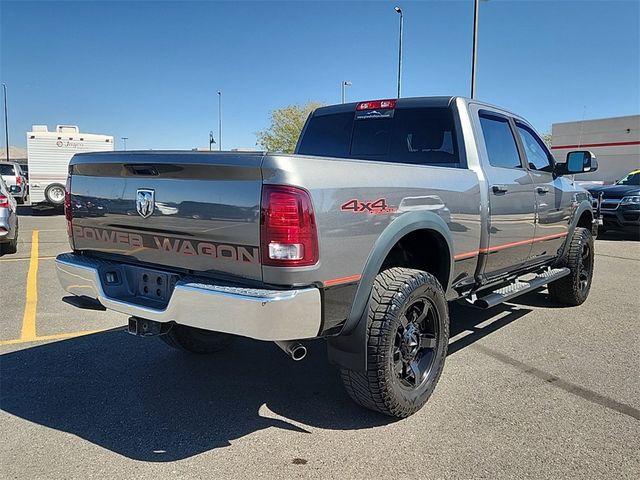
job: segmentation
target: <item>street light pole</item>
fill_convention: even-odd
[[[397,97],[400,98],[401,94],[401,85],[402,63],[402,52],[403,30],[403,14],[402,10],[399,6],[395,6],[394,9],[400,16],[399,44],[398,70],[397,91]]]
[[[128,137],[121,137],[121,138],[123,141],[124,147],[124,151],[128,150],[127,149],[127,147],[126,143],[128,139]]]
[[[222,126],[221,105],[221,91],[217,91],[218,97],[218,118],[219,128],[218,141],[219,151],[222,151]]]
[[[9,162],[9,147],[8,124],[8,118],[7,95],[7,87],[5,83],[2,83],[3,88],[4,100],[4,109],[5,131],[6,154],[6,161]]]
[[[351,86],[352,84],[352,82],[348,81],[343,81],[341,84],[341,103],[344,104],[345,102],[345,90],[347,86]]]
[[[474,13],[473,34],[472,61],[471,84],[471,99],[475,98],[476,84],[476,69],[477,47],[478,24],[479,8],[479,0],[474,0]]]

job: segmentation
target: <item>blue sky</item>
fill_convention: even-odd
[[[396,87],[398,16],[392,8],[399,3],[405,12],[403,96],[469,95],[473,4],[472,0],[432,1],[320,2],[241,2],[7,1],[0,1],[0,78],[9,88],[10,145],[25,146],[25,133],[32,124],[79,124],[82,131],[111,134],[118,138],[128,136],[128,149],[190,148],[207,145],[208,131],[217,132],[217,90],[223,91],[223,148],[255,146],[255,132],[267,126],[271,109],[315,99],[327,103],[340,102],[340,81],[349,79],[348,101],[395,97]],[[521,113],[543,133],[555,122],[640,113],[640,1],[535,1],[493,0],[481,3],[476,97]]]

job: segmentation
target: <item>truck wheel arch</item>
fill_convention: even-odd
[[[578,219],[574,227],[579,227],[586,228],[591,230],[593,218],[592,211],[588,208],[584,208],[579,216],[577,214],[576,216]]]
[[[587,200],[583,200],[577,207],[573,214],[567,238],[571,238],[572,235],[576,227],[583,227],[592,230],[592,226],[593,214],[591,202]],[[566,253],[570,242],[565,242],[560,256],[563,257]]]
[[[404,265],[385,264],[391,253],[402,241],[413,237],[428,236],[439,244],[438,257],[442,261],[442,265],[437,272],[431,272],[442,284],[445,293],[450,285],[453,272],[453,245],[450,232],[447,225],[441,217],[431,212],[410,212],[399,217],[390,224],[377,239],[370,253],[363,270],[361,279],[355,294],[351,310],[341,334],[328,340],[329,359],[333,363],[352,370],[366,369],[366,321],[361,321],[364,317],[375,278],[382,269],[387,266],[410,266]],[[419,264],[412,268],[420,268]]]

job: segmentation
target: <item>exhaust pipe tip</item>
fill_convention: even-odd
[[[299,342],[293,341],[275,341],[276,345],[286,353],[292,360],[297,361],[301,361],[306,357],[307,353],[307,349],[304,345]]]
[[[291,358],[295,361],[299,361],[303,360],[306,356],[307,355],[307,351],[306,347],[301,344],[299,344],[295,346],[291,352]]]

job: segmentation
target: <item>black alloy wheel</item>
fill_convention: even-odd
[[[394,343],[394,348],[392,357],[393,369],[402,387],[409,389],[416,389],[424,382],[432,368],[435,360],[438,343],[439,315],[437,309],[423,292],[417,292],[408,300],[407,307],[401,316]]]

